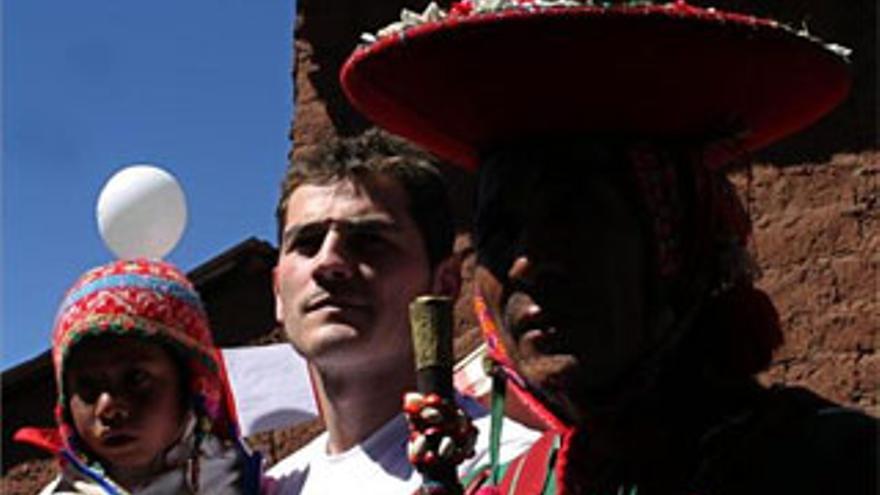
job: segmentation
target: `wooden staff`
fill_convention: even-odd
[[[410,305],[410,318],[418,391],[425,395],[434,393],[454,404],[453,378],[452,373],[454,361],[452,349],[453,310],[451,298],[439,296],[419,296]],[[438,493],[461,494],[463,490],[458,480],[456,464],[439,459],[437,463],[425,469],[422,473],[424,479],[422,493],[437,493],[439,485],[443,487]],[[437,444],[431,447],[437,449]]]

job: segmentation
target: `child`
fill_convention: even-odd
[[[206,314],[190,281],[174,266],[155,260],[117,261],[88,271],[72,286],[62,303],[54,326],[52,353],[59,393],[55,413],[58,429],[50,434],[33,429],[22,430],[16,438],[51,449],[60,458],[61,474],[40,493],[163,494],[194,493],[233,494],[258,492],[260,460],[238,440],[233,414],[228,408],[228,388],[213,345]]]

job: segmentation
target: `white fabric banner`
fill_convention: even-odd
[[[269,345],[221,349],[239,420],[240,431],[243,436],[291,426],[318,417],[318,408],[316,404],[306,362],[289,344],[273,344]]]

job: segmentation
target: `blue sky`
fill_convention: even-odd
[[[294,2],[279,0],[3,0],[2,23],[2,308],[2,370],[47,350],[53,317],[63,292],[83,270],[113,259],[98,235],[94,210],[99,189],[114,172],[130,163],[154,162],[174,174],[181,183],[188,199],[189,221],[183,238],[167,259],[188,270],[252,235],[274,242],[273,210],[289,147],[288,133],[292,111],[291,61]]]

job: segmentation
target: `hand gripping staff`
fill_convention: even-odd
[[[452,375],[453,364],[452,341],[452,302],[448,297],[420,296],[410,304],[410,316],[418,393],[407,393],[404,399],[404,409],[410,428],[408,447],[408,459],[423,476],[423,483],[418,493],[425,495],[460,495],[464,491],[458,479],[456,466],[472,455],[477,432],[470,420],[455,403]]]

